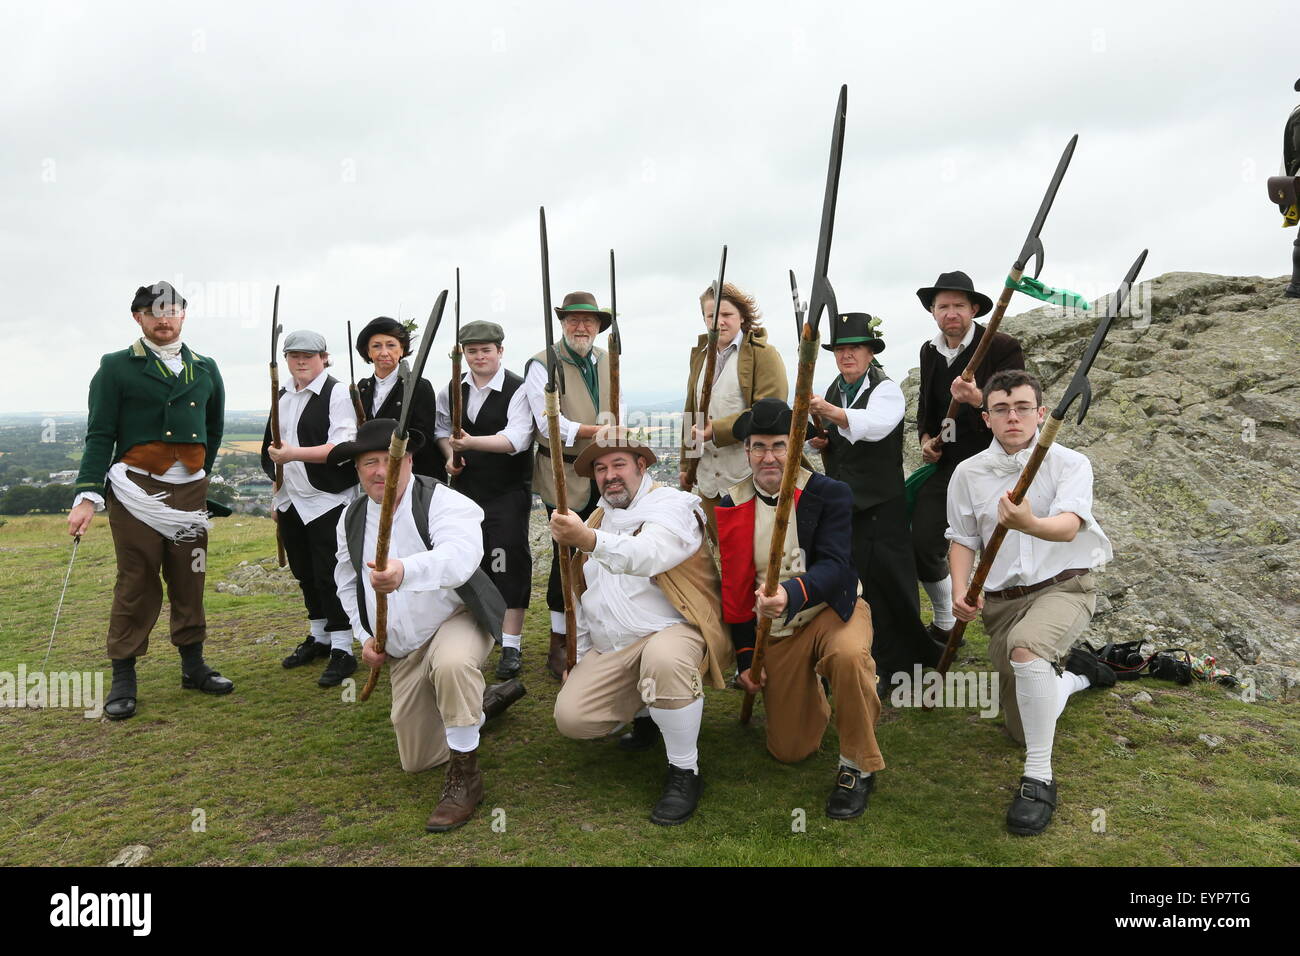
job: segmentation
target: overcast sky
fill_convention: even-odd
[[[794,268],[806,297],[811,278],[834,106],[840,83],[850,87],[845,155],[829,274],[842,309],[882,315],[886,371],[901,380],[935,329],[914,294],[942,271],[963,268],[993,298],[1020,246],[1063,146],[1076,131],[1081,141],[1045,229],[1045,282],[1093,295],[1111,290],[1141,248],[1151,247],[1144,276],[1179,270],[1276,277],[1289,272],[1292,240],[1265,196],[1265,178],[1278,172],[1283,124],[1299,98],[1293,3],[738,4],[12,3],[0,11],[0,319],[5,365],[0,411],[85,411],[86,387],[102,353],[123,348],[139,333],[127,308],[136,286],[167,278],[191,300],[183,340],[220,363],[231,409],[265,408],[272,289],[280,283],[283,327],[324,332],[346,381],[345,322],[356,329],[378,314],[426,317],[437,295],[462,268],[462,321],[488,317],[506,327],[507,365],[518,371],[542,343],[537,207],[548,210],[553,298],[584,288],[608,302],[608,249],[616,249],[626,394],[634,405],[681,397],[688,351],[701,327],[696,296],[713,280],[722,244],[729,244],[728,279],[756,295],[793,379],[794,333],[786,270]],[[450,326],[440,331],[427,378],[445,380]],[[834,375],[832,356],[821,353],[819,385]],[[1037,304],[1018,296],[1012,314]]]

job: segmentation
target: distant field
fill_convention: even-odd
[[[244,453],[260,454],[261,450],[261,436],[255,439],[223,440],[222,446],[222,450]]]

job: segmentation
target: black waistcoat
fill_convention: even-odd
[[[327,444],[331,424],[329,416],[331,392],[338,383],[333,377],[327,375],[319,394],[313,393],[307,401],[299,420],[296,433],[296,444],[303,448]],[[338,493],[345,491],[357,483],[357,475],[354,467],[303,462],[309,483],[319,491]],[[276,469],[267,452],[271,440],[269,420],[262,445],[262,465],[265,472],[273,478]],[[277,398],[285,394],[288,388],[282,388]]]
[[[493,499],[518,488],[530,488],[533,465],[531,448],[517,454],[509,454],[474,451],[464,452],[466,471],[455,481],[456,489],[479,503]],[[523,386],[524,379],[506,369],[501,391],[491,391],[478,412],[476,420],[471,422],[466,414],[462,416],[462,428],[467,434],[475,436],[496,434],[506,427],[510,402],[517,391]],[[462,409],[468,406],[469,382],[464,380],[461,384]]]
[[[902,454],[903,424],[901,420],[894,430],[882,440],[850,442],[833,426],[827,426],[829,442],[822,454],[827,476],[847,483],[852,491],[855,510],[861,511],[903,495]],[[850,407],[857,409],[866,408],[873,392],[881,382],[888,380],[884,372],[873,366],[868,370],[868,380]],[[824,397],[833,404],[841,404],[839,387],[834,382]]]

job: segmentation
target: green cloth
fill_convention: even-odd
[[[568,361],[578,369],[595,408],[600,409],[599,384],[598,375],[591,352],[584,356],[580,356],[571,349],[566,340],[563,344],[568,357],[560,356],[563,360]]]
[[[905,481],[905,494],[907,514],[910,521],[921,488],[937,469],[937,463],[926,463],[910,474]]]
[[[1091,306],[1080,294],[1064,289],[1054,289],[1031,277],[1023,277],[1019,282],[1015,282],[1008,276],[1005,282],[1006,287],[1019,291],[1039,300],[1064,306],[1088,310]]]
[[[856,382],[850,385],[845,381],[842,375],[838,375],[834,383],[839,389],[844,397],[844,408],[851,407],[856,398],[862,384],[867,380],[868,376],[866,375],[861,376]]]
[[[124,350],[104,355],[89,387],[87,430],[75,490],[97,492],[103,487],[109,467],[134,445],[155,441],[202,443],[207,446],[203,468],[210,473],[224,433],[224,386],[215,361],[181,346],[182,371],[176,376],[140,339]]]

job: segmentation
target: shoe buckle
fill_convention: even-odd
[[[837,786],[850,790],[855,790],[859,780],[858,774],[849,770],[841,770],[838,775]]]

